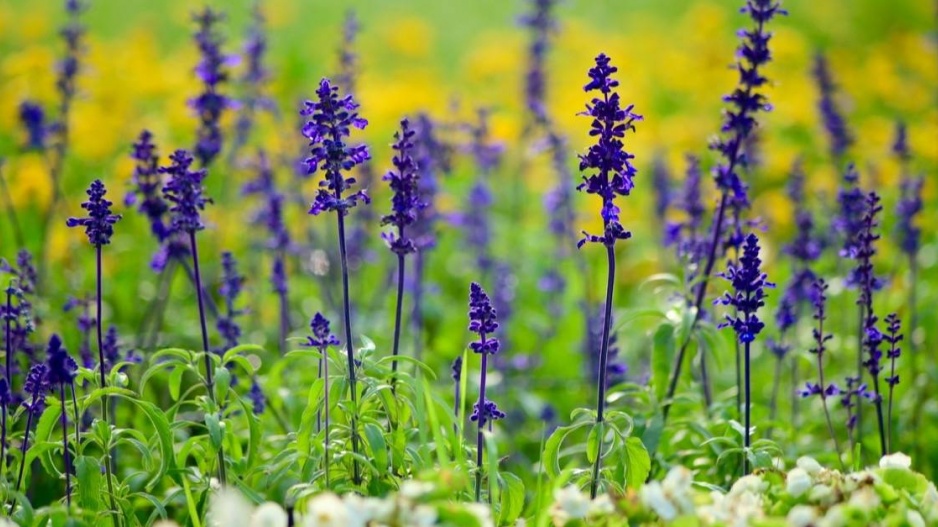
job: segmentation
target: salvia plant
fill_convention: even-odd
[[[23,2],[2,4],[0,89],[10,123],[0,140],[0,527],[248,527],[743,526],[938,525],[935,381],[935,277],[933,99],[927,98],[933,54],[909,10],[854,0],[856,17],[802,2],[789,20],[779,0],[739,0],[735,18],[713,5],[672,13],[660,2],[575,7],[561,0],[528,0],[498,26],[491,5],[406,13],[408,6],[324,9],[302,2],[250,2],[180,11],[174,0],[146,13],[144,34],[136,6],[62,0],[52,5]],[[191,28],[179,54],[161,45]],[[730,86],[722,100],[709,100],[707,86]],[[442,13],[458,13],[460,32]]]

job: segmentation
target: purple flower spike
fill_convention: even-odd
[[[48,135],[50,131],[43,108],[38,103],[26,100],[22,102],[19,107],[19,119],[27,135],[26,149],[35,150],[44,150],[47,144]]]
[[[170,235],[165,222],[165,216],[169,209],[161,193],[162,182],[158,164],[159,158],[152,134],[145,129],[141,133],[137,142],[133,144],[132,157],[136,163],[132,179],[133,189],[125,196],[125,206],[138,205],[137,210],[148,218],[152,233],[161,244]]]
[[[179,149],[170,156],[171,163],[170,167],[160,167],[160,172],[170,176],[163,189],[164,198],[171,203],[171,233],[192,233],[204,229],[200,213],[211,200],[203,196],[204,189],[202,183],[206,176],[205,168],[195,171],[190,170],[194,158],[185,150]]]
[[[68,227],[83,226],[91,244],[98,247],[109,244],[113,231],[113,226],[121,219],[120,215],[111,214],[112,202],[104,198],[106,191],[104,184],[99,180],[94,180],[87,191],[89,199],[80,206],[88,212],[88,217],[82,218],[69,218],[66,223]]]
[[[551,35],[556,32],[557,24],[552,12],[559,0],[531,0],[531,12],[522,16],[520,22],[531,30],[532,37],[528,50],[528,67],[525,77],[525,98],[527,107],[536,124],[547,124],[548,119],[546,105],[546,89],[547,83],[545,79],[547,53]]]
[[[237,263],[232,253],[225,251],[222,255],[222,263],[223,273],[222,282],[219,288],[219,293],[224,301],[225,311],[219,314],[216,324],[218,330],[224,341],[224,348],[218,351],[223,352],[238,345],[241,335],[241,329],[237,321],[237,317],[243,314],[243,310],[236,308],[235,304],[240,294],[246,278],[239,274],[237,268]]]
[[[49,369],[47,365],[43,363],[39,363],[32,366],[28,373],[23,387],[24,393],[28,396],[23,405],[33,417],[39,417],[45,408],[46,396],[50,386],[49,379]]]
[[[231,58],[223,55],[221,51],[222,38],[217,31],[217,25],[224,19],[224,15],[206,7],[203,11],[194,15],[193,19],[198,25],[195,40],[201,54],[201,59],[195,70],[197,77],[203,82],[203,92],[189,102],[198,115],[200,122],[194,154],[202,167],[207,167],[221,151],[223,138],[219,123],[223,111],[233,105],[229,98],[219,92],[219,86],[228,80],[227,66],[232,62]]]
[[[479,284],[473,282],[470,287],[469,314],[470,321],[469,330],[480,335],[479,341],[470,343],[470,348],[474,353],[495,354],[499,349],[499,340],[490,337],[498,329],[497,314],[488,296]]]
[[[401,255],[414,252],[416,247],[413,239],[407,238],[404,234],[405,227],[412,225],[417,221],[418,213],[425,205],[420,198],[419,191],[417,166],[412,156],[415,144],[414,142],[415,130],[410,127],[409,120],[405,118],[401,122],[401,129],[395,133],[393,164],[396,170],[389,171],[382,179],[389,182],[393,194],[392,201],[392,213],[382,217],[381,225],[392,225],[397,227],[397,234],[391,233],[385,233],[381,236],[389,245],[391,251]]]
[[[48,382],[53,385],[65,385],[70,386],[76,377],[78,366],[64,347],[61,339],[58,335],[53,334],[49,341],[47,351]]]
[[[597,143],[591,146],[586,154],[580,155],[579,171],[595,171],[592,175],[582,177],[584,181],[576,189],[600,196],[603,202],[601,211],[604,227],[603,235],[591,235],[584,232],[585,237],[578,242],[578,248],[589,242],[613,246],[617,240],[631,238],[631,233],[625,230],[619,221],[619,209],[615,202],[616,195],[628,196],[634,186],[633,179],[637,171],[630,161],[635,157],[624,150],[622,139],[627,131],[635,131],[634,122],[642,120],[641,116],[632,112],[633,105],[621,109],[619,94],[612,91],[620,83],[611,77],[618,69],[610,64],[610,58],[603,53],[595,58],[596,65],[588,73],[591,80],[584,88],[585,92],[599,91],[603,97],[594,97],[583,114],[592,118],[590,135],[597,137]]]
[[[815,57],[812,71],[818,86],[820,97],[818,104],[824,127],[828,135],[830,143],[829,149],[832,156],[837,160],[841,159],[847,150],[853,144],[853,139],[847,127],[846,122],[835,100],[836,88],[830,73],[828,62],[823,54],[817,53]]]
[[[312,335],[307,338],[309,346],[323,349],[329,346],[338,346],[339,342],[338,338],[330,332],[330,322],[320,313],[316,313],[310,323],[310,328]]]
[[[473,403],[473,411],[469,419],[473,422],[478,422],[480,427],[483,427],[491,421],[503,419],[507,416],[505,413],[501,411],[493,401],[486,399],[483,404],[483,408],[481,413],[479,409],[479,403]]]
[[[364,191],[359,191],[343,198],[342,194],[355,183],[355,178],[343,176],[356,166],[370,159],[370,153],[366,145],[350,145],[345,141],[350,137],[350,128],[364,129],[368,123],[356,113],[359,106],[353,99],[351,95],[339,96],[338,88],[332,85],[328,79],[322,79],[316,93],[318,101],[306,101],[301,114],[309,118],[303,128],[303,134],[310,142],[310,157],[306,159],[308,174],[312,174],[319,170],[323,171],[325,178],[311,207],[309,213],[315,215],[328,211],[337,211],[344,216],[361,201],[367,204],[370,200]]]
[[[735,316],[726,315],[726,322],[719,324],[719,328],[732,327],[742,343],[751,343],[764,327],[757,315],[758,309],[763,306],[766,295],[764,289],[775,285],[767,281],[767,275],[761,271],[762,261],[759,256],[760,249],[758,237],[754,234],[749,234],[744,242],[743,253],[737,264],[731,262],[728,266],[727,271],[718,275],[732,282],[733,293],[726,292],[723,297],[716,299],[714,303],[734,307],[739,313]]]

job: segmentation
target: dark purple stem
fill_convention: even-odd
[[[72,381],[70,386],[71,390],[71,394],[74,410],[74,417],[76,425],[75,428],[75,432],[76,450],[80,455],[81,444],[80,437],[80,416],[75,389],[74,381]],[[63,405],[63,412],[64,410],[64,403]],[[1,455],[0,459],[2,459]]]
[[[16,487],[16,492],[18,493],[21,487],[24,474],[26,454],[28,450],[28,441],[33,419],[33,412],[29,409],[27,412],[27,421],[23,441],[21,447],[21,459],[23,460],[20,464]],[[12,515],[13,507],[11,506],[10,514]],[[35,402],[35,396],[33,396],[33,402]],[[13,499],[11,498],[11,503]]]
[[[64,383],[60,383],[60,398],[62,406],[61,419],[63,446],[64,467],[65,477],[65,483],[67,504],[69,511],[71,506],[71,485],[70,478],[71,470],[70,452],[69,454],[67,431],[68,426],[65,399],[66,392]],[[77,429],[77,421],[76,426]]]
[[[102,390],[107,387],[106,366],[103,343],[102,298],[102,246],[96,244],[96,325],[99,360],[100,381]],[[101,445],[104,452],[105,471],[111,514],[118,518],[117,523],[121,523],[116,504],[113,483],[114,468],[112,464],[111,450],[110,445]],[[112,426],[109,414],[109,396],[105,394],[102,398],[102,418],[108,427]]]
[[[319,349],[322,356],[320,360],[320,372],[324,382],[324,424],[325,428],[324,443],[324,459],[326,488],[330,490],[330,408],[329,383],[328,348],[324,346]]]
[[[745,449],[743,461],[743,469],[744,475],[748,475],[750,471],[749,460],[749,452],[751,445],[750,423],[751,421],[751,387],[750,342],[746,342],[744,347],[745,371],[745,425],[744,443]],[[747,321],[750,315],[746,314]]]
[[[198,302],[200,324],[201,328],[203,350],[205,354],[204,359],[206,370],[206,387],[210,399],[214,405],[218,405],[215,395],[214,388],[213,362],[210,355],[212,351],[210,350],[203,297],[203,292],[195,231],[190,231],[189,235],[192,254],[195,285]],[[222,443],[217,452],[219,481],[223,488],[227,483],[224,448]]]
[[[405,269],[405,258],[403,253],[398,253],[398,277],[395,320],[395,325],[393,341],[392,355],[394,359],[392,363],[392,394],[396,393],[396,375],[398,368],[398,361],[396,360],[399,354],[399,344],[401,329],[403,299],[404,291]],[[399,229],[399,239],[403,239],[404,230],[402,226]]]
[[[483,446],[484,438],[483,434],[485,417],[485,413],[484,409],[486,385],[487,361],[488,354],[483,347],[480,377],[480,390],[478,406],[477,459],[477,469],[476,476],[475,497],[476,503],[481,501],[482,468],[483,458]],[[484,344],[486,340],[486,336],[483,331],[480,335],[481,342]]]
[[[865,322],[867,314],[864,306],[861,302],[858,306],[859,323],[857,337],[857,362],[856,360],[857,373],[856,378],[861,382],[864,375],[863,357],[864,349],[864,344]],[[856,428],[861,435],[863,428],[863,416],[862,401],[858,401],[856,408]],[[877,388],[876,395],[879,393]]]
[[[616,266],[614,248],[613,244],[606,244],[608,268],[604,320],[598,377],[597,408],[596,423],[599,427],[601,432],[598,441],[598,450],[594,463],[590,488],[591,498],[596,498],[600,474],[602,454],[604,412],[605,406],[605,397],[607,376],[608,350],[610,327],[612,320],[612,305]]]
[[[280,337],[279,342],[281,355],[286,353],[286,343],[290,328],[288,295],[284,287],[278,287],[278,293],[280,308]],[[276,257],[282,267],[285,265],[284,250],[277,253]]]
[[[883,398],[880,391],[879,375],[878,373],[873,376],[875,396],[876,398],[876,408],[878,423],[881,452],[881,456],[886,456],[889,452],[887,445],[882,400]]]
[[[350,395],[353,409],[350,415],[350,422],[352,449],[355,456],[353,460],[353,480],[356,485],[361,483],[360,469],[357,457],[359,450],[356,418],[357,404],[356,374],[355,370],[354,353],[352,342],[351,315],[349,289],[349,280],[343,209],[337,209],[338,236],[343,285],[343,301],[345,338],[347,355]],[[336,185],[336,198],[341,200],[341,194]]]
[[[15,393],[12,381],[12,365],[13,361],[12,338],[12,295],[12,283],[6,294],[6,310],[5,314],[6,322],[5,356],[6,378],[10,393]]]

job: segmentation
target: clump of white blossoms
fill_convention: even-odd
[[[642,487],[640,491],[640,496],[643,504],[655,511],[662,520],[671,521],[682,515],[693,514],[695,509],[693,498],[693,477],[691,471],[683,467],[674,467],[668,473],[662,482],[651,482]]]
[[[604,494],[592,499],[573,484],[554,490],[554,502],[550,508],[551,520],[555,526],[561,527],[572,521],[609,515],[615,513],[615,507],[608,495]]]

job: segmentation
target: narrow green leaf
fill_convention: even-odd
[[[388,466],[388,460],[387,445],[384,438],[384,431],[378,426],[373,423],[365,423],[364,428],[365,436],[368,442],[375,466],[382,477],[387,472]]]
[[[324,405],[322,400],[325,383],[324,379],[320,378],[313,382],[308,393],[307,404],[303,411],[296,438],[297,459],[300,467],[304,466],[308,460],[310,455],[311,440],[313,435],[317,412]]]
[[[653,384],[656,398],[660,404],[666,395],[674,360],[675,350],[674,329],[672,325],[668,323],[664,323],[659,326],[654,335],[653,340],[652,366]]]

